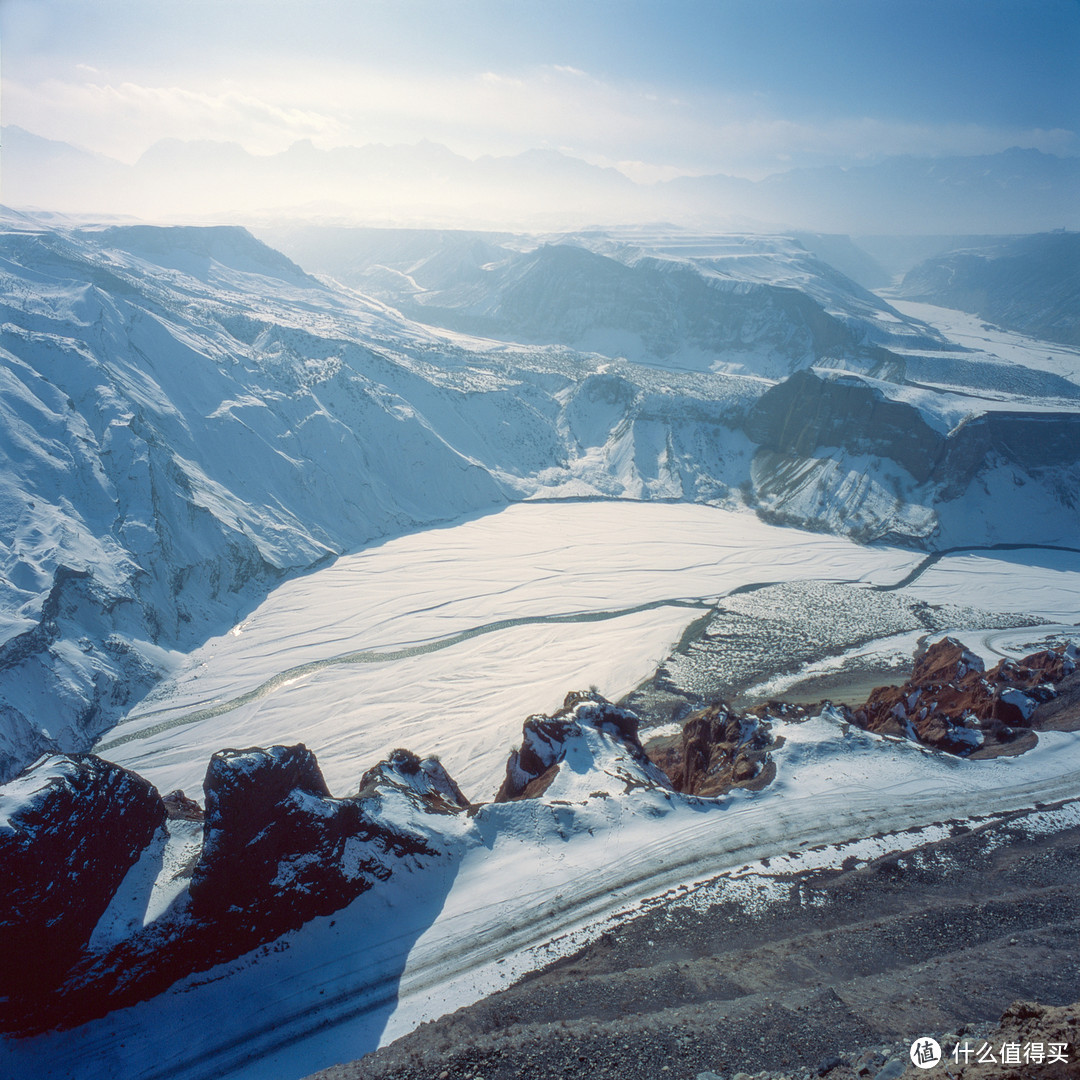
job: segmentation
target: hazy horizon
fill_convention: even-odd
[[[119,163],[70,157],[66,163],[10,138],[4,152],[5,202],[151,216],[288,212],[365,220],[508,223],[644,219],[666,215],[666,205],[641,206],[630,186],[720,174],[745,185],[697,196],[709,219],[738,226],[820,227],[834,218],[815,214],[811,194],[787,206],[743,197],[750,182],[802,168],[873,166],[898,157],[937,159],[992,156],[1017,147],[1076,162],[1078,153],[1080,6],[1065,0],[1030,5],[1010,0],[879,0],[723,0],[520,3],[420,0],[315,0],[296,6],[256,0],[137,3],[133,0],[4,0],[0,8],[3,56],[3,124]],[[445,158],[452,175],[439,176],[440,164],[391,162],[358,178],[346,170],[332,182],[318,173],[342,148],[428,148],[431,143],[476,166],[543,149],[614,173],[581,170],[536,177],[535,191],[517,175],[495,180]],[[1074,224],[1051,207],[1045,227]],[[966,227],[983,228],[997,211],[988,209]],[[687,222],[704,211],[691,204]]]

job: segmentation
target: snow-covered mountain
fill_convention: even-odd
[[[691,254],[686,236],[641,235],[635,247],[600,235],[525,247],[505,238],[408,238],[405,270],[382,263],[382,279],[411,275],[416,288],[403,308],[532,344],[479,340],[421,325],[380,302],[310,276],[292,261],[237,228],[57,227],[10,215],[0,236],[3,525],[0,774],[8,777],[43,751],[85,749],[189,649],[236,624],[279,580],[375,539],[523,498],[579,496],[751,503],[781,521],[926,545],[1075,536],[1079,386],[1058,374],[963,351],[918,320],[901,315],[788,240],[706,237]]]
[[[1080,344],[1080,233],[1058,232],[1008,238],[974,247],[967,247],[930,258],[907,272],[896,294],[907,299],[968,311],[998,325],[1051,341],[1074,345]]]
[[[629,233],[588,233],[557,237],[538,243],[530,237],[449,231],[351,229],[311,226],[262,230],[268,240],[312,268],[386,301],[416,320],[456,331],[531,344],[560,344],[665,368],[734,371],[777,379],[828,358],[852,369],[876,369],[884,359],[875,347],[900,343],[911,348],[941,348],[945,340],[924,323],[903,317],[878,297],[819,259],[796,240],[781,236],[681,234],[677,231],[640,229]]]

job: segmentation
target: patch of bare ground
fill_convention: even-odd
[[[1003,1012],[1016,1000],[1044,1002],[1075,1019],[1080,990],[1080,827],[1039,834],[1021,813],[971,829],[957,824],[951,837],[861,866],[772,878],[740,878],[742,893],[734,895],[727,877],[673,891],[570,957],[524,978],[508,989],[431,1023],[362,1060],[323,1071],[319,1080],[572,1080],[731,1080],[737,1076],[797,1080],[828,1074],[831,1080],[881,1080],[928,1075],[912,1065],[907,1052],[917,1036],[933,1036],[949,1051],[961,1036],[988,1039]],[[1080,1076],[1080,1053],[1070,1029],[1067,1073],[1043,1071],[1038,1064],[1016,1073],[964,1072],[962,1080],[1051,1080]],[[1044,1022],[1028,1015],[1030,1040],[1057,1041],[1057,1013]]]
[[[912,665],[901,666],[852,668],[834,672],[829,672],[803,679],[782,691],[769,694],[766,699],[759,696],[736,699],[736,704],[744,704],[748,707],[769,700],[796,704],[826,700],[837,705],[845,705],[854,708],[864,703],[878,686],[904,683],[912,674]]]

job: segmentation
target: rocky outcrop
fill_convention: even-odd
[[[422,813],[457,813],[469,804],[439,763],[401,751],[365,774],[359,795],[337,799],[329,793],[314,755],[304,745],[221,751],[210,760],[205,783],[206,809],[176,790],[162,800],[148,782],[93,756],[49,758],[0,791],[0,862],[5,903],[0,930],[0,995],[8,1000],[0,1016],[0,1030],[29,1034],[56,1026],[70,1026],[153,996],[185,976],[232,959],[319,916],[333,913],[390,875],[405,857],[437,854],[417,830]],[[159,916],[117,941],[114,937],[95,950],[90,936],[124,879],[160,826],[187,830],[204,815],[202,847],[190,872],[190,883]],[[141,888],[150,894],[161,866],[149,864]]]
[[[220,751],[211,758],[205,780],[206,803],[203,848],[191,882],[192,913],[199,919],[257,921],[264,940],[343,907],[375,882],[390,877],[392,858],[411,854],[434,854],[420,837],[395,830],[369,813],[365,797],[335,798],[330,794],[313,753],[301,745]]]
[[[42,992],[59,981],[85,950],[93,930],[124,877],[165,820],[166,812],[155,788],[137,775],[92,755],[57,755],[42,759],[0,792],[0,998]]]
[[[717,703],[689,717],[678,737],[658,741],[648,747],[649,757],[666,773],[676,791],[703,796],[716,796],[734,787],[762,786],[770,780],[775,771],[768,753],[773,744],[768,725],[757,716],[735,713],[722,703]]]
[[[182,790],[176,789],[163,796],[162,800],[169,820],[203,821],[206,817],[203,808],[194,800],[188,798]]]
[[[571,760],[575,775],[586,778],[585,787],[581,792],[566,790],[559,794],[588,794],[605,790],[605,784],[615,780],[615,790],[624,791],[639,787],[670,787],[668,779],[648,758],[638,737],[638,717],[630,711],[617,707],[594,691],[568,693],[561,708],[551,716],[539,714],[528,718],[523,727],[522,746],[510,754],[505,778],[495,798],[496,802],[535,798],[552,791],[564,763]]]
[[[437,757],[420,758],[409,750],[396,749],[382,762],[366,772],[361,779],[358,796],[380,800],[394,793],[401,793],[430,812],[449,814],[468,809],[471,805]]]
[[[959,1037],[959,1048],[928,1071],[921,1073],[930,1080],[1050,1080],[1074,1080],[1078,1074],[1077,1055],[1080,1044],[1080,1001],[1059,1006],[1019,1000],[1008,1005],[995,1030],[986,1034],[985,1038]],[[1005,1061],[1006,1047],[1012,1049],[1013,1061]]]
[[[911,679],[902,686],[877,687],[863,706],[853,711],[853,720],[870,731],[906,735],[933,747],[961,754],[995,750],[1020,738],[1025,729],[1031,729],[1037,707],[1057,697],[1057,683],[1076,672],[1079,654],[1074,644],[1037,652],[1018,661],[1004,659],[987,672],[982,660],[951,636],[931,645],[916,661]]]

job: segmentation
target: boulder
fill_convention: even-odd
[[[182,790],[176,789],[163,796],[162,800],[169,820],[180,820],[203,821],[205,816],[202,807],[194,800],[188,798]]]

